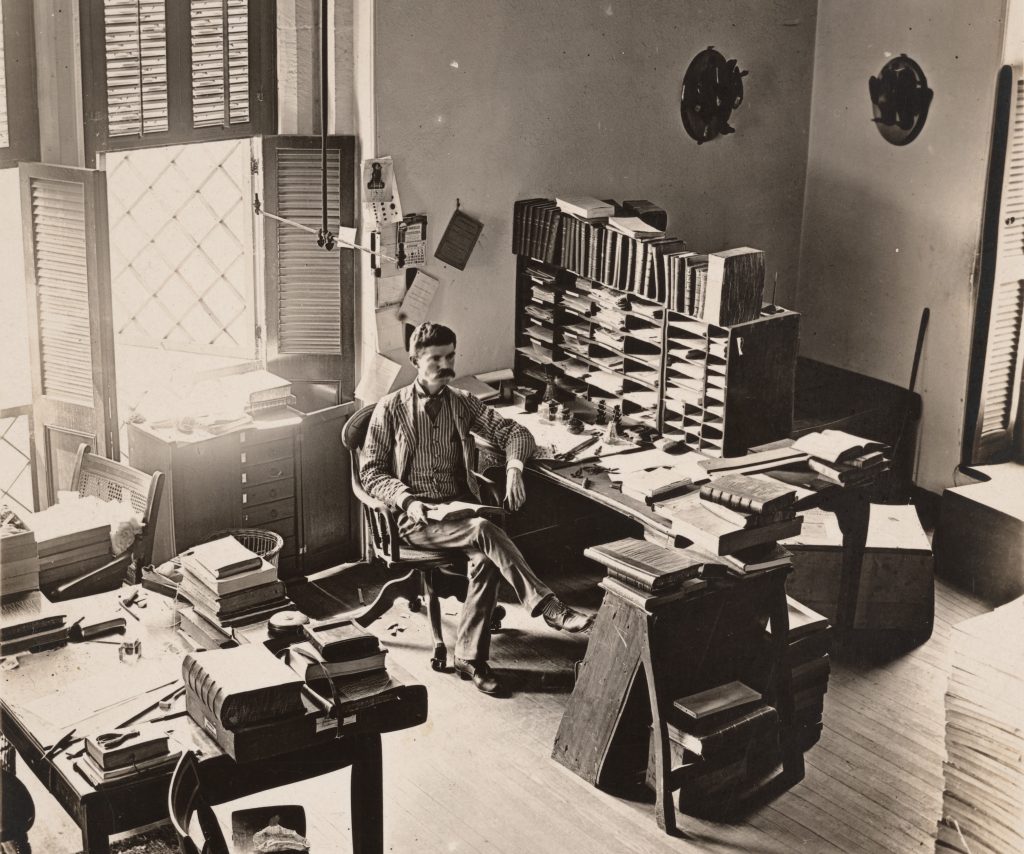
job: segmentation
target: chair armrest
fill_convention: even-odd
[[[501,484],[495,479],[484,473],[474,471],[470,473],[477,481],[480,492],[482,503],[488,505],[498,507],[502,506],[504,489]],[[488,473],[495,470],[492,468],[488,468]]]
[[[400,560],[400,538],[397,521],[393,509],[385,502],[375,498],[365,491],[357,479],[352,478],[352,492],[362,505],[372,541],[371,548],[381,556],[393,561]]]

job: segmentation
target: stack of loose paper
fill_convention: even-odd
[[[959,828],[956,834],[940,833],[941,839],[953,841],[948,850],[962,850],[970,853],[1024,851],[1024,626],[1024,596],[988,613],[954,625],[951,639],[952,667],[946,697],[946,757],[944,772],[943,818],[947,827]]]

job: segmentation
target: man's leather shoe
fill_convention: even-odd
[[[545,622],[554,629],[573,633],[581,632],[590,628],[594,618],[578,612],[566,605],[553,595],[544,606],[542,613]]]
[[[486,694],[491,695],[498,694],[501,690],[501,685],[496,675],[491,669],[486,661],[481,662],[464,660],[456,657],[454,661],[454,668],[462,680],[472,680],[477,689]]]

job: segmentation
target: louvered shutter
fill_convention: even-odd
[[[114,459],[119,458],[114,369],[114,346],[110,292],[105,173],[36,163],[21,165],[22,207],[28,299],[33,396],[34,471],[40,501],[44,507],[55,501],[57,489],[67,489],[77,449],[81,441],[90,444],[95,452]]]
[[[972,362],[972,377],[968,403],[968,427],[971,431],[970,462],[976,464],[1007,458],[1013,454],[1015,434],[1020,419],[1022,372],[1022,318],[1024,314],[1024,82],[1019,68],[1005,67],[1000,74],[994,127],[993,160],[990,169],[982,266]]]
[[[103,23],[106,75],[106,98],[108,133],[111,137],[134,136],[166,132],[169,126],[168,97],[168,64],[167,23],[164,0],[103,0]]]
[[[82,0],[84,95],[87,163],[95,163],[95,152],[256,135],[276,126],[275,3],[270,0]]]
[[[325,405],[351,399],[353,367],[352,315],[353,299],[353,250],[341,248],[329,252],[317,246],[315,234],[264,217],[267,291],[267,353],[269,369],[297,383],[335,387],[337,399],[318,401]],[[271,137],[264,139],[264,182],[266,210],[317,230],[321,224],[321,155],[318,137]],[[354,215],[354,140],[350,137],[331,137],[328,141],[328,228],[336,234],[340,225],[352,226]]]
[[[227,126],[249,121],[249,88],[248,9],[247,0],[191,0],[190,16],[193,118],[194,127]]]

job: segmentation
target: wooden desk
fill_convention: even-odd
[[[125,678],[138,677],[153,685],[179,678],[186,646],[171,626],[172,610],[170,601],[150,593],[147,609],[135,609],[142,621],[129,623],[142,637],[142,660],[136,665],[119,665],[116,645],[87,642],[21,657],[18,669],[0,673],[0,728],[42,783],[81,828],[84,854],[109,851],[108,836],[167,818],[167,795],[171,772],[153,773],[98,790],[84,779],[63,749],[50,759],[46,752],[67,730],[40,717],[31,706],[54,692],[55,685],[75,683],[92,678],[102,685],[102,674],[117,676],[121,667]],[[388,671],[408,688],[399,698],[379,707],[388,724],[376,726],[374,709],[359,714],[338,739],[332,729],[323,733],[323,741],[300,751],[244,765],[234,762],[186,715],[166,721],[173,741],[200,754],[203,779],[211,781],[212,801],[223,802],[269,788],[352,766],[351,802],[353,847],[356,852],[381,852],[383,848],[381,733],[417,725],[426,719],[426,690],[393,664]],[[173,689],[171,685],[137,701],[119,704],[77,725],[77,735],[103,731],[127,722],[134,712]],[[116,608],[117,592],[90,597],[86,607]],[[67,603],[69,611],[86,599]]]

